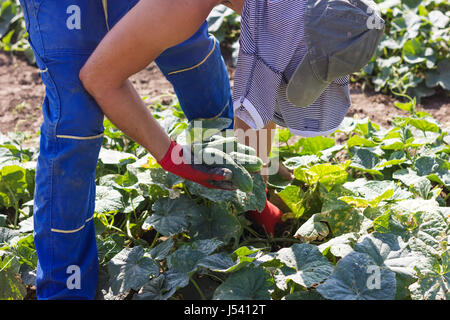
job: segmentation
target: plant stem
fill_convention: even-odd
[[[221,283],[223,283],[224,280],[217,276],[213,274],[210,273],[206,274],[210,277],[214,278],[215,279]]]
[[[200,288],[197,283],[193,278],[193,275],[192,277],[191,275],[190,280],[198,292],[202,300],[206,300],[206,298],[203,292]]]
[[[151,248],[153,248],[159,236],[159,232],[157,232],[154,238],[150,247]]]
[[[15,257],[11,257],[7,263],[5,264],[4,265],[0,271],[1,272],[8,267],[8,266],[14,258]]]
[[[291,282],[290,290],[290,294],[293,294],[294,292],[294,286]]]
[[[244,226],[245,231],[246,230],[254,236],[257,237],[259,236],[254,230],[247,226]]]

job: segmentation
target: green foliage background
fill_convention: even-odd
[[[435,300],[449,299],[450,262],[448,245],[450,238],[450,132],[428,114],[415,111],[415,99],[407,103],[396,103],[399,108],[409,111],[410,116],[395,118],[392,128],[383,128],[367,119],[346,118],[337,132],[331,136],[295,139],[287,129],[278,129],[272,154],[294,172],[295,180],[287,181],[276,175],[270,176],[268,185],[272,196],[281,199],[285,213],[283,227],[272,237],[253,225],[244,213],[249,210],[262,210],[265,204],[265,186],[259,173],[254,175],[252,192],[212,190],[165,172],[146,151],[105,120],[105,136],[97,167],[97,191],[94,220],[96,230],[100,269],[98,299],[180,299],[193,298],[184,291],[188,286],[198,291],[197,299],[299,299],[303,300],[320,299],[402,299]],[[24,299],[28,287],[35,283],[37,260],[32,235],[34,178],[38,149],[25,146],[27,137],[19,134],[0,135],[0,299]],[[153,105],[154,116],[169,135],[181,142],[193,133],[176,100],[171,106]],[[203,128],[217,127],[216,133],[227,127],[226,121],[214,121]],[[214,291],[206,292],[198,280],[208,281]]]

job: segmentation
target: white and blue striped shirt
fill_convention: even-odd
[[[271,121],[283,127],[288,127],[292,133],[307,137],[330,134],[337,129],[344,118],[350,105],[349,80],[348,76],[333,81],[313,104],[305,108],[298,107],[290,103],[286,94],[287,84],[307,52],[304,23],[307,0],[246,0],[242,13],[241,26],[240,49],[235,76],[233,97],[235,114],[254,129],[260,129],[264,127]]]

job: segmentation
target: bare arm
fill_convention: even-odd
[[[120,129],[131,138],[144,147],[159,161],[163,158],[169,147],[170,141],[168,136],[153,117],[131,84],[127,79],[147,66],[166,49],[179,43],[190,37],[199,28],[215,5],[221,2],[218,0],[140,0],[132,10],[124,16],[104,38],[88,60],[80,72],[80,78],[85,88],[95,99],[106,116]]]

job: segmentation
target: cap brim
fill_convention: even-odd
[[[307,53],[302,61],[297,68],[294,74],[288,84],[287,89],[287,99],[294,105],[300,107],[306,107],[314,103],[323,92],[329,84],[331,82],[325,82],[317,77],[311,66],[309,58],[309,53]]]

